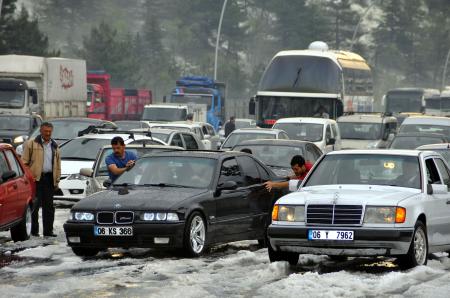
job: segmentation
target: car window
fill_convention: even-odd
[[[202,130],[204,135],[207,135],[208,133],[208,131],[206,125],[204,125],[203,127],[202,125]]]
[[[186,134],[183,133],[183,138],[185,142],[186,145],[186,149],[192,149],[194,150],[199,149],[198,145],[195,139],[192,135]]]
[[[433,160],[433,159],[430,158],[425,161],[426,162],[427,178],[427,183],[430,184],[442,184],[439,174],[439,173]]]
[[[184,147],[181,137],[179,133],[175,133],[173,137],[170,145],[182,147]]]
[[[235,158],[229,158],[231,159],[226,159],[222,164],[220,172],[219,182],[218,183],[219,185],[227,181],[232,181],[236,182],[238,186],[243,186],[244,184],[240,169],[237,162]]]
[[[281,132],[279,136],[280,139],[289,139],[289,137],[285,132]]]
[[[438,158],[434,159],[434,160],[439,171],[440,175],[442,178],[443,183],[448,186],[449,190],[450,188],[450,178],[448,170],[444,163],[441,159],[436,159]]]
[[[22,176],[23,174],[23,172],[20,165],[18,163],[11,150],[6,150],[5,153],[9,163],[12,170],[15,171],[17,176]]]
[[[2,176],[5,172],[10,171],[10,169],[5,158],[4,154],[1,151],[0,154],[0,181],[1,179],[1,174]]]
[[[213,128],[214,127],[208,126],[207,125],[208,134],[211,136],[215,136],[215,132]]]
[[[315,163],[315,162],[318,158],[314,149],[313,146],[309,145],[307,145],[306,148],[305,156],[306,161],[311,161],[309,162]]]
[[[313,152],[312,154],[314,155],[315,161],[319,159],[322,155],[322,153],[319,148],[318,148],[314,145],[309,145],[312,152]]]
[[[270,180],[270,176],[266,169],[265,169],[257,162],[256,161],[256,165],[261,178],[262,182],[265,182]]]
[[[328,140],[332,138],[330,125],[327,125],[326,132],[326,140]]]
[[[336,125],[337,124],[332,124],[331,128],[332,126],[333,137],[336,138],[338,137],[338,131]]]
[[[250,157],[246,156],[238,156],[237,159],[242,169],[242,173],[244,177],[245,185],[248,186],[261,183],[261,178],[259,173],[257,169],[255,161]]]

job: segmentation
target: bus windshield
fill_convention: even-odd
[[[0,90],[0,108],[21,108],[24,106],[25,102],[25,91],[23,90]]]
[[[395,113],[406,112],[419,112],[419,113],[423,111],[422,102],[422,92],[412,92],[414,91],[406,92],[402,92],[396,91],[398,92],[389,92],[386,96],[386,111]]]
[[[291,55],[289,56],[278,56],[273,60],[263,74],[258,90],[263,91],[288,92],[321,93],[331,93],[336,94],[340,93],[341,79],[339,66],[328,58],[312,56],[305,56]]]
[[[203,95],[193,95],[186,94],[182,95],[172,95],[171,101],[172,103],[176,103],[189,104],[187,103],[203,104],[207,105],[207,110],[211,109],[212,100],[212,96],[207,94]]]

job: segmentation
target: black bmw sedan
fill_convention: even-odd
[[[67,240],[76,256],[94,256],[102,249],[110,247],[124,247],[181,248],[189,256],[200,256],[209,245],[242,240],[265,240],[266,227],[270,224],[270,216],[274,202],[282,195],[279,191],[267,192],[263,185],[264,181],[277,179],[274,173],[267,167],[250,155],[239,152],[176,151],[158,153],[145,156],[138,160],[133,168],[119,177],[109,189],[92,195],[74,205],[69,219],[64,225]]]

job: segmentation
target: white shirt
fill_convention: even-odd
[[[52,150],[51,141],[41,144],[43,145],[44,153],[44,160],[42,173],[48,173],[53,171],[52,162]]]

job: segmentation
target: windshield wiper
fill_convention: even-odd
[[[191,188],[188,186],[180,185],[176,184],[166,183],[156,183],[152,184],[144,184],[144,186],[150,186],[167,187],[172,187],[187,188]]]
[[[118,184],[115,183],[111,185],[116,186],[121,186],[123,187],[134,186],[137,184],[131,183],[125,183],[127,182]]]
[[[295,87],[297,84],[300,78],[301,70],[302,72],[302,67],[299,67],[297,71],[296,77],[294,82],[292,86],[293,87]]]

